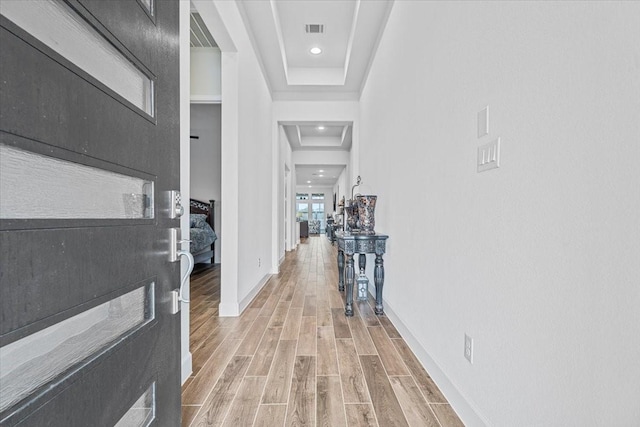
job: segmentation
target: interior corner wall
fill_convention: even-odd
[[[297,178],[295,166],[292,170],[292,181],[291,206],[291,210],[292,242],[292,249],[297,249],[297,245],[301,242],[300,241],[299,225],[296,219],[297,214],[296,193],[296,188]]]
[[[211,200],[215,200],[215,211],[214,224],[218,239],[215,243],[215,262],[220,263],[221,245],[221,202],[221,104],[190,104],[191,119],[190,134],[199,138],[190,140],[190,186],[191,198],[207,203]]]
[[[376,227],[390,235],[385,256],[385,303],[412,337],[414,350],[440,374],[433,376],[467,425],[524,426],[640,426],[640,285],[640,101],[640,2],[435,2],[395,1],[361,99],[360,173],[377,196]],[[477,147],[500,137],[500,168],[477,173]],[[478,138],[476,114],[489,104],[489,135]],[[474,338],[473,364],[463,357],[464,334]]]
[[[272,103],[271,96],[236,3],[222,0],[193,1],[220,46],[222,53],[222,207],[222,255],[220,316],[234,316],[240,314],[265,283],[270,274],[272,257],[273,193],[273,177],[272,168],[274,139],[272,133]]]
[[[239,160],[238,179],[239,206],[238,215],[239,232],[238,237],[239,248],[238,253],[239,266],[238,279],[238,301],[241,306],[250,300],[252,294],[270,272],[272,255],[272,239],[271,230],[273,225],[272,208],[274,201],[272,197],[272,144],[277,143],[272,137],[272,105],[271,96],[252,46],[237,9],[237,4],[231,5],[236,23],[234,40],[238,49],[238,156]]]
[[[239,160],[239,237],[239,302],[245,300],[260,281],[271,271],[272,239],[271,231],[273,226],[272,206],[275,201],[272,196],[272,168],[271,99],[255,57],[252,56],[245,66],[240,68],[243,73],[240,83]]]
[[[293,188],[291,176],[293,167],[292,162],[292,151],[283,128],[283,127],[276,122],[277,129],[279,154],[278,169],[279,197],[277,198],[278,202],[278,224],[288,229],[286,232],[289,237],[288,245],[285,245],[285,232],[283,227],[282,232],[278,233],[278,259],[284,257],[287,246],[291,247],[292,243],[292,223],[295,216],[292,216],[293,211],[292,206],[295,200],[295,189]],[[284,207],[285,193],[285,178],[288,182],[286,189],[287,193],[286,198],[288,205]],[[285,209],[288,210],[286,217],[288,222],[285,225]],[[284,172],[288,169],[288,175]]]
[[[351,193],[347,189],[347,180],[346,178],[348,174],[347,167],[341,173],[337,180],[337,182],[332,191],[336,194],[336,204],[339,204],[343,197],[348,198],[344,196]]]

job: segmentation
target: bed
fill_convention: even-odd
[[[217,238],[214,225],[215,214],[214,205],[214,200],[210,200],[208,203],[190,198],[190,251],[194,258],[194,263],[214,263],[215,255],[215,242]]]

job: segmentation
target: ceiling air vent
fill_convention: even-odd
[[[307,24],[306,23],[305,28],[306,33],[313,34],[317,34],[324,33],[324,25],[322,24]]]

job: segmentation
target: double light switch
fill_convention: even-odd
[[[477,159],[477,172],[481,172],[499,167],[500,155],[500,138],[496,139],[479,147],[478,146]],[[478,120],[477,127],[477,132],[478,138],[488,135],[489,129],[489,106],[487,106],[479,112],[478,111],[477,120]]]

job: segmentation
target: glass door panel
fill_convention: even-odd
[[[297,203],[297,214],[296,216],[298,221],[308,221],[309,219],[309,210],[308,203],[304,202],[302,203]]]
[[[324,203],[312,203],[312,219],[315,220],[319,221],[319,226],[318,233],[324,233],[325,227],[324,207]]]

